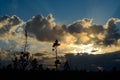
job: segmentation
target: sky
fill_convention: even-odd
[[[27,50],[31,52],[32,53],[44,63],[48,64],[52,64],[54,60],[55,54],[52,50],[52,46],[54,42],[56,39],[60,42],[60,46],[58,48],[58,55],[63,57],[68,58],[70,57],[74,62],[73,65],[77,59],[79,63],[80,62],[84,60],[86,61],[86,58],[88,58],[93,60],[89,63],[90,64],[94,63],[99,67],[98,63],[100,59],[104,60],[106,55],[108,56],[108,60],[107,61],[112,59],[115,58],[115,60],[114,65],[118,64],[119,60],[117,56],[120,50],[120,14],[120,1],[118,0],[33,0],[0,0],[0,55],[1,59],[10,59],[13,54],[13,52],[18,52],[23,50],[24,49],[25,39],[25,33],[24,31],[25,27],[28,33],[28,44]],[[77,58],[81,58],[80,54],[78,57],[78,53],[83,53],[83,60]],[[94,57],[96,59],[93,55],[97,55],[97,61],[95,62],[93,61]],[[72,57],[72,59],[70,54],[74,54]],[[113,63],[109,62],[109,66]],[[101,63],[100,65],[101,65],[105,66],[105,65]],[[116,55],[112,55],[113,57],[109,55],[114,54]],[[91,58],[91,54],[93,57]],[[88,53],[88,55],[85,54]]]
[[[17,0],[0,0],[0,14],[1,16],[6,15],[16,15],[23,19],[23,20],[27,20],[31,18],[33,16],[38,15],[36,14],[41,14],[45,16],[51,13],[53,14],[57,22],[61,23],[68,24],[76,20],[84,18],[91,18],[95,21],[93,22],[99,24],[103,24],[111,17],[115,17],[119,18],[120,8],[120,4],[119,0],[87,0],[51,0],[53,1],[49,0]]]

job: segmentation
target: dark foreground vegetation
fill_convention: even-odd
[[[90,80],[88,79],[93,80],[120,80],[120,72],[118,71],[108,71],[98,72],[94,72],[78,71],[50,71],[46,70],[42,71],[12,71],[8,70],[10,71],[0,71],[0,75],[2,80],[7,80],[5,79],[10,80]]]
[[[56,59],[55,64],[55,69],[45,68],[44,68],[42,64],[39,64],[37,59],[29,57],[29,53],[27,52],[21,52],[18,58],[16,55],[15,55],[12,61],[12,64],[7,65],[7,66],[0,69],[0,78],[1,78],[0,80],[120,80],[120,71],[119,71],[114,67],[112,70],[108,71],[104,70],[96,71],[78,70],[72,70],[71,67],[67,61],[64,64],[63,70],[59,70],[59,67],[56,65],[61,63],[58,61],[60,60]]]

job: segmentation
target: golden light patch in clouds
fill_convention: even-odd
[[[8,24],[10,22],[7,20],[0,22],[0,28]]]
[[[62,39],[61,41],[63,44],[67,44],[67,45],[71,43],[74,43],[76,41],[76,37],[74,37],[74,36],[67,33],[66,34]]]
[[[84,32],[78,34],[74,34],[76,37],[77,35],[78,40],[79,38],[81,43],[86,43],[91,39],[88,37],[88,33]]]
[[[94,38],[95,38],[94,34],[90,34],[89,37]]]
[[[86,45],[82,44],[78,45],[72,44],[70,46],[73,51],[72,52],[72,53],[76,53],[74,54],[79,53],[85,54],[84,53],[92,54],[96,54],[97,53],[92,53],[93,50],[98,50],[98,48],[97,48],[92,44],[88,44]]]
[[[104,34],[100,33],[97,35],[97,38],[100,40],[104,40],[105,36]]]
[[[120,51],[120,46],[112,45],[110,46],[105,46],[101,47],[102,51],[101,53],[107,53],[111,52]]]

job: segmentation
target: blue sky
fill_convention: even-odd
[[[111,17],[115,17],[120,18],[120,0],[0,0],[0,16],[7,15],[16,15],[23,19],[23,20],[27,20],[34,16],[38,14],[42,14],[42,15],[46,16],[50,13],[52,13],[54,16],[56,21],[62,23],[67,24],[75,21],[79,19],[86,18],[92,18],[94,23],[99,24],[103,24]]]

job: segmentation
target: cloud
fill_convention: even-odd
[[[35,16],[31,19],[26,22],[25,22],[18,17],[16,16],[6,16],[0,17],[0,37],[1,35],[0,41],[1,43],[0,47],[4,47],[4,48],[17,50],[19,51],[23,49],[24,47],[24,42],[25,38],[24,33],[24,27],[26,27],[28,32],[28,42],[29,48],[28,50],[33,53],[33,52],[36,53],[47,51],[47,53],[45,52],[47,54],[55,53],[51,51],[53,42],[57,39],[60,41],[61,46],[59,46],[59,51],[60,55],[64,56],[64,53],[69,52],[74,52],[76,49],[78,52],[83,51],[81,47],[86,45],[92,44],[91,48],[92,47],[100,46],[98,47],[100,48],[102,52],[104,48],[104,52],[109,52],[116,51],[120,50],[118,44],[119,46],[120,41],[119,36],[117,25],[116,25],[119,20],[120,19],[115,18],[111,18],[107,21],[105,25],[103,25],[93,24],[93,20],[91,19],[86,18],[79,20],[67,25],[61,25],[56,23],[54,18],[52,14],[50,14],[46,17],[45,17],[41,15],[37,15]],[[114,48],[114,50],[110,50],[113,48]],[[4,46],[1,45],[5,44],[4,45]],[[86,50],[85,48],[84,50]]]
[[[35,53],[34,56],[43,56],[45,54],[43,53]]]
[[[106,31],[105,37],[106,36],[104,40],[104,44],[107,45],[116,44],[118,39],[120,38],[120,33],[117,31],[119,31],[116,24],[118,22],[120,22],[120,19],[116,18],[112,18],[108,20],[104,27],[106,28],[105,32]]]
[[[18,17],[14,15],[12,16],[4,16],[0,17],[0,38],[1,36],[0,41],[0,48],[4,49],[5,50],[12,49],[16,50],[22,45],[20,45],[23,41],[24,35],[22,26],[25,24],[23,20],[22,20]],[[22,29],[21,31],[19,30]]]
[[[99,42],[100,44],[101,42],[104,38],[105,37],[104,34],[104,27],[102,25],[92,24],[92,19],[90,19],[84,18],[86,19],[79,20],[75,22],[72,24],[68,25],[68,29],[67,27],[68,31],[69,33],[70,31],[71,35],[74,35],[72,36],[76,37],[76,42],[74,43],[79,44],[83,44],[94,43],[94,44]]]
[[[69,25],[68,26],[68,31],[71,33],[79,33],[84,31],[84,29],[89,28],[92,24],[92,19],[88,19],[86,18],[84,19],[75,21],[75,22]]]
[[[115,27],[117,22],[120,22],[120,19],[118,18],[112,18],[108,19],[107,23],[103,26],[107,29],[113,26],[114,27]]]
[[[26,23],[26,27],[29,33],[34,35],[35,36],[37,40],[42,41],[52,42],[56,40],[57,39],[61,41],[62,42],[72,43],[77,44],[87,44],[91,43],[97,45],[111,45],[116,43],[119,38],[120,33],[117,33],[116,23],[120,21],[118,18],[111,18],[107,21],[105,25],[101,25],[93,24],[93,20],[91,19],[86,18],[79,20],[78,20],[71,24],[67,25],[59,25],[55,22],[53,17],[52,14],[50,14],[46,17],[45,17],[41,15],[34,16],[33,18]],[[115,34],[112,34],[113,33]],[[71,41],[73,42],[70,42]]]
[[[115,67],[119,70],[120,70],[120,66],[119,57],[120,53],[119,55],[120,52],[111,52],[113,53],[105,54],[100,54],[96,55],[88,54],[77,54],[79,55],[67,54],[65,55],[65,59],[66,57],[69,62],[71,69],[75,70],[73,69],[84,70],[89,70],[87,71],[91,70],[94,71],[98,70],[98,67],[100,67],[104,70],[112,70],[113,67]]]
[[[24,23],[20,18],[14,15],[12,16],[6,16],[0,17],[0,35],[2,35],[9,32],[13,31],[19,26],[23,25]]]
[[[42,41],[52,42],[57,39],[63,42],[71,43],[70,41],[72,41],[72,43],[78,44],[89,44],[87,43],[101,44],[110,45],[116,43],[119,38],[119,33],[117,31],[116,26],[117,28],[116,23],[120,21],[118,18],[113,18],[109,19],[105,25],[101,25],[93,24],[92,21],[94,20],[86,18],[79,20],[78,20],[71,24],[67,25],[59,25],[55,22],[52,14],[50,14],[46,17],[39,15],[35,16],[27,22],[26,23],[26,27],[29,34],[33,35],[37,40]],[[19,17],[15,16],[2,16],[4,17],[0,17],[0,30],[1,36],[6,34],[14,35],[18,32],[22,32],[23,30],[23,28],[18,26],[20,26],[24,24],[24,23]]]
[[[38,40],[43,41],[53,41],[57,39],[59,40],[63,40],[61,39],[63,38],[67,35],[65,30],[59,25],[58,25],[54,22],[54,18],[53,18],[52,14],[50,14],[46,17],[44,17],[40,15],[35,16],[30,20],[27,22],[26,27],[28,32],[34,34]]]
[[[116,18],[111,18],[107,21],[105,25],[102,25],[92,24],[92,19],[88,19],[84,18],[86,19],[79,20],[67,26],[67,29],[69,33],[75,37],[76,37],[76,42],[74,43],[80,44],[84,44],[93,43],[98,45],[100,44],[107,45],[111,45],[117,43],[117,41],[120,37],[120,33],[118,32],[119,30],[116,24],[118,23],[116,22],[120,22],[120,19]]]

